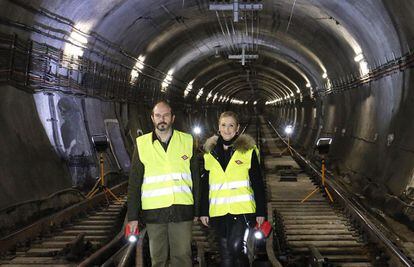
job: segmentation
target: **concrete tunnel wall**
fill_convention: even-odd
[[[0,91],[0,121],[1,125],[0,132],[0,159],[0,209],[21,201],[42,198],[55,192],[71,186],[71,178],[65,166],[65,162],[61,160],[50,143],[37,114],[36,106],[32,95],[16,89],[10,86],[1,86]]]
[[[413,214],[404,203],[397,203],[395,196],[409,201],[413,199],[414,168],[413,164],[414,148],[412,138],[413,133],[411,116],[412,112],[413,78],[412,68],[401,71],[397,70],[384,77],[353,89],[320,97],[313,105],[305,101],[300,101],[269,109],[268,113],[278,113],[278,119],[274,121],[281,126],[295,123],[295,132],[292,137],[294,144],[310,157],[317,139],[321,137],[333,137],[333,144],[328,160],[330,167],[354,193],[367,196],[371,201],[371,205],[385,209],[387,213],[398,216],[403,214],[408,215],[412,220]],[[374,9],[368,10],[364,8],[364,16],[358,16],[348,27],[354,28],[362,47],[367,58],[374,58],[378,55],[385,54],[384,58],[375,59],[381,62],[386,62],[408,50],[414,38],[413,27],[409,27],[407,22],[414,3],[405,1],[396,5],[388,1],[383,1],[386,13]],[[381,19],[370,25],[370,32],[359,26],[369,22],[358,21],[375,16],[376,11],[382,15]],[[384,53],[387,49],[394,52],[390,54]],[[316,113],[312,109],[312,105],[317,108]],[[311,114],[317,114],[315,119]]]
[[[373,205],[384,208],[392,214],[402,215],[406,207],[394,203],[392,195],[403,198],[412,198],[414,149],[412,137],[413,131],[412,117],[407,115],[412,113],[413,90],[409,88],[413,81],[413,70],[409,69],[402,72],[397,72],[388,77],[373,82],[367,85],[345,92],[340,95],[334,94],[325,97],[317,103],[317,119],[313,115],[313,105],[306,102],[297,103],[275,109],[269,112],[278,114],[278,119],[273,122],[281,126],[290,124],[295,125],[295,132],[292,136],[293,143],[303,152],[312,157],[314,147],[317,139],[323,137],[333,137],[333,144],[327,160],[329,166],[355,193],[367,196],[374,200]],[[409,211],[408,215],[413,216]]]
[[[2,135],[2,165],[1,208],[24,201],[42,199],[57,191],[76,186],[80,187],[85,183],[93,183],[98,174],[95,155],[90,139],[92,135],[105,133],[105,120],[116,119],[115,110],[116,104],[92,99],[84,99],[56,94],[38,94],[32,95],[9,86],[2,88],[2,123],[1,131]],[[91,167],[86,174],[74,173],[71,160],[76,156],[81,156],[88,160]],[[107,158],[107,170],[120,170],[110,152]],[[51,97],[52,108],[48,105]]]

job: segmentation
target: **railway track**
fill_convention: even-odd
[[[273,235],[267,245],[267,255],[273,266],[351,266],[355,267],[370,266],[389,266],[389,254],[369,237],[364,227],[358,224],[354,217],[349,216],[349,211],[336,197],[333,203],[319,190],[303,203],[304,198],[317,187],[317,181],[304,172],[293,158],[289,150],[281,151],[282,141],[262,118],[258,128],[247,126],[247,132],[254,137],[265,141],[261,143],[262,158],[265,174],[269,219],[274,225]],[[54,225],[63,225],[52,232],[46,231],[44,226],[37,228],[38,238],[25,238],[21,235],[13,239],[16,243],[25,244],[18,247],[14,253],[0,259],[0,266],[76,266],[82,259],[76,259],[76,251],[70,251],[79,244],[82,252],[89,250],[86,254],[90,254],[105,245],[118,233],[118,239],[122,239],[122,233],[119,233],[124,217],[124,205],[126,200],[124,195],[121,203],[112,203],[108,206],[93,210],[81,218],[73,214],[86,213],[78,210],[65,219],[53,219]],[[197,222],[193,226],[193,248],[194,266],[218,266],[220,259],[217,243],[213,231]],[[149,266],[148,242],[144,240],[137,249],[129,249],[134,255],[135,266]],[[10,246],[10,240],[0,240],[0,247],[5,244]],[[394,264],[394,266],[413,266],[408,264]],[[92,260],[88,258],[84,262],[95,262],[96,258]],[[277,255],[273,260],[270,255]],[[43,224],[50,222],[46,219]],[[77,217],[76,221],[71,217]]]
[[[318,181],[304,172],[293,158],[294,153],[287,150],[283,151],[279,148],[286,146],[269,125],[262,118],[261,131],[265,141],[262,148],[265,152],[266,175],[268,180],[269,200],[269,209],[273,214],[272,218],[275,228],[273,239],[275,252],[284,266],[350,266],[354,267],[371,266],[388,266],[391,262],[397,266],[413,266],[404,257],[398,258],[389,253],[393,248],[387,250],[387,246],[382,244],[366,230],[375,228],[372,224],[362,225],[350,212],[343,202],[339,201],[339,197],[332,203],[322,190],[317,190],[309,199],[302,201],[317,188]],[[368,222],[361,213],[362,219]],[[392,255],[393,260],[389,261]]]
[[[193,224],[193,241],[196,245],[196,249],[192,254],[197,257],[193,261],[195,266],[200,266],[198,267],[207,266],[216,266],[219,262],[220,258],[219,253],[218,244],[215,238],[214,233],[211,228],[207,228],[200,223],[202,222],[198,222]]]
[[[276,146],[275,135],[270,128],[263,125],[262,129],[264,140],[273,140],[273,142],[266,142],[267,146],[266,169],[270,172],[267,176],[271,194],[270,203],[276,225],[276,231],[280,257],[286,264],[306,265],[313,257],[319,261],[332,266],[374,266],[375,256],[370,253],[370,248],[358,231],[354,228],[338,207],[334,205],[319,191],[313,194],[311,198],[302,203],[305,197],[316,188],[309,176],[300,169],[289,153],[281,154],[281,150]],[[283,170],[290,170],[290,179],[283,179]]]
[[[76,266],[85,258],[106,244],[119,232],[124,220],[126,208],[126,195],[123,193],[118,195],[121,201],[112,200],[107,204],[105,197],[101,194],[96,196],[96,200],[86,200],[78,205],[83,206],[84,209],[78,210],[76,206],[52,216],[48,218],[51,224],[48,229],[38,225],[44,222],[39,222],[20,231],[20,237],[25,234],[21,232],[27,232],[23,242],[19,242],[15,247],[0,259],[0,266]],[[33,235],[33,229],[39,230],[37,235]],[[60,222],[59,225],[54,226],[54,222]],[[94,202],[91,209],[89,202]],[[7,238],[12,239],[13,235]],[[60,217],[66,217],[64,220]]]
[[[371,255],[369,247],[357,230],[352,227],[341,212],[330,205],[323,200],[312,200],[302,204],[299,200],[273,200],[271,203],[274,210],[274,215],[282,228],[284,233],[281,237],[284,248],[284,253],[287,255],[286,260],[299,263],[303,262],[303,257],[316,256],[319,254],[321,260],[334,266],[373,266],[372,263],[376,258]]]

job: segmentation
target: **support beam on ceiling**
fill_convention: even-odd
[[[244,66],[246,61],[246,59],[257,59],[258,57],[258,55],[256,54],[250,54],[246,55],[245,52],[245,46],[243,46],[242,49],[242,54],[240,55],[228,55],[228,58],[231,59],[236,59],[241,60],[242,65]]]
[[[218,11],[233,11],[233,14],[234,22],[238,22],[239,20],[239,11],[249,11],[254,10],[258,11],[263,9],[263,4],[251,3],[239,3],[239,0],[234,0],[233,3],[227,4],[218,3],[210,4],[209,6],[209,10]]]

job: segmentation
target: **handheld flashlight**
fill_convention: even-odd
[[[137,236],[139,235],[139,230],[138,225],[132,232],[132,230],[129,224],[127,224],[125,228],[125,236],[128,240],[129,242],[133,243],[137,241],[138,240]]]
[[[270,223],[266,220],[259,226],[257,223],[255,227],[255,231],[254,235],[256,239],[258,239],[267,238],[269,235],[272,229],[272,227]]]

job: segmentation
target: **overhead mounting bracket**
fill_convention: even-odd
[[[218,11],[233,11],[233,18],[234,22],[238,22],[239,20],[239,11],[247,11],[254,10],[258,11],[263,9],[263,4],[253,3],[239,3],[239,0],[234,0],[233,3],[226,4],[222,3],[214,3],[209,5],[209,10]]]

